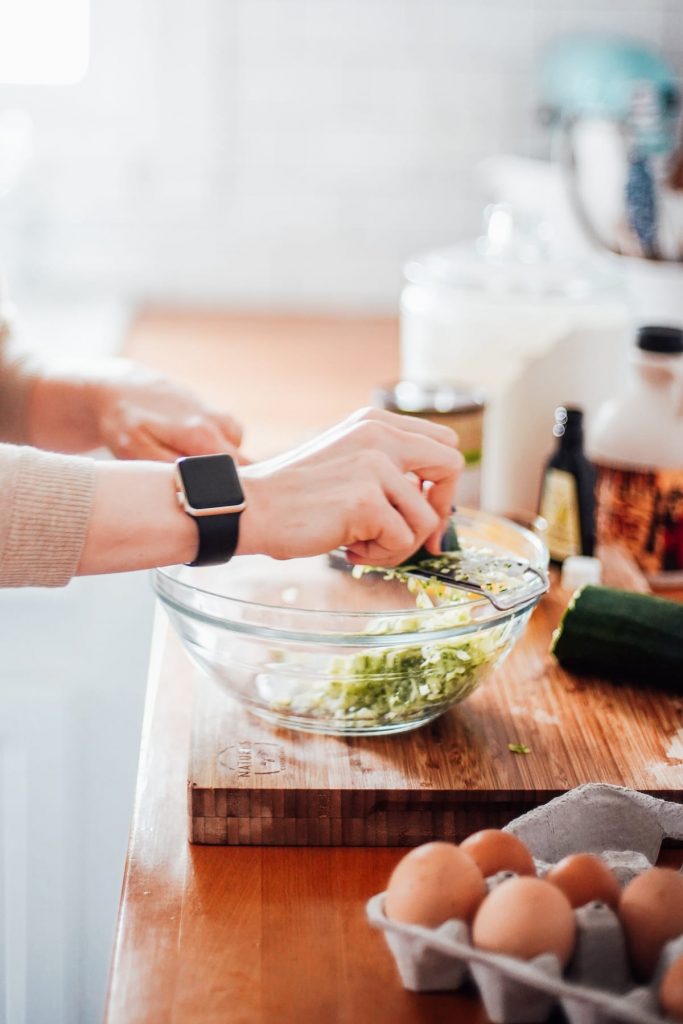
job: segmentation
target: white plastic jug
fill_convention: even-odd
[[[590,262],[568,264],[539,257],[535,261],[523,262],[517,251],[493,256],[469,242],[417,256],[405,266],[406,283],[401,296],[401,371],[403,379],[421,384],[448,382],[467,390],[481,391],[486,397],[480,507],[501,514],[518,508],[530,512],[537,507],[543,467],[553,448],[551,429],[556,406],[576,405],[584,409],[587,421],[613,392],[616,371],[623,366],[631,331],[619,280]]]
[[[644,327],[639,330],[637,344],[630,358],[630,371],[623,391],[603,405],[596,416],[588,437],[587,452],[598,468],[597,501],[597,536],[599,542],[619,543],[630,549],[653,585],[676,585],[683,581],[683,330],[672,327]]]

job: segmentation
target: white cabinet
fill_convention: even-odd
[[[77,580],[64,590],[0,590],[0,1024],[98,1024],[101,1017],[132,807],[154,599],[145,573]]]

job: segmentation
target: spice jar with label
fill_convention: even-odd
[[[421,383],[405,380],[377,389],[374,402],[379,407],[406,415],[413,415],[454,429],[458,435],[460,449],[465,459],[465,466],[458,487],[458,502],[470,508],[479,508],[481,495],[482,441],[485,403],[482,393],[460,388],[455,384],[445,383]]]

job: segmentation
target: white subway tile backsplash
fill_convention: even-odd
[[[630,36],[657,45],[662,45],[664,38],[664,4],[660,2],[644,3],[637,5],[623,4],[619,1],[613,5],[589,5],[569,3],[558,10],[539,10],[538,27],[538,42],[543,45],[547,40],[568,32],[614,33],[623,36]]]
[[[195,0],[93,0],[92,70],[82,84],[60,90],[0,88],[0,106],[26,106],[36,121],[36,156],[30,173],[0,209],[1,254],[9,269],[65,287],[109,287],[141,297],[269,305],[395,308],[402,260],[415,250],[477,233],[483,199],[474,170],[479,159],[501,151],[543,156],[548,142],[537,118],[536,68],[542,46],[562,32],[581,29],[633,34],[662,46],[683,69],[683,7],[676,0]]]

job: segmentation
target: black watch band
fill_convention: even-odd
[[[186,564],[193,567],[223,564],[229,561],[235,553],[239,536],[239,520],[241,512],[226,514],[218,514],[199,517],[193,516],[199,535],[199,544],[197,554],[194,560]]]
[[[230,560],[238,545],[240,516],[245,507],[245,500],[233,458],[226,454],[181,458],[176,463],[176,479],[178,487],[178,501],[185,512],[194,520],[197,527],[199,540],[197,554],[194,560],[187,564],[194,567],[222,564]]]

